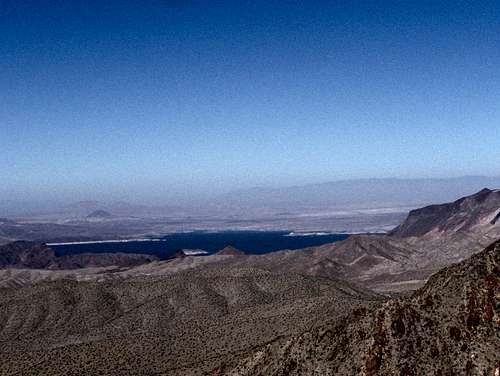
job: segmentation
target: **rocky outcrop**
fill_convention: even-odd
[[[45,245],[26,241],[17,241],[1,246],[0,247],[0,268],[9,267],[21,267],[42,269],[50,266],[56,258],[56,254],[52,249]]]
[[[499,211],[495,216],[491,222],[492,225],[498,224],[497,223],[500,218],[500,209]]]

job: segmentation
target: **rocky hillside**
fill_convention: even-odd
[[[429,274],[424,277],[409,272],[417,269],[416,259],[419,254],[416,248],[402,240],[380,235],[354,235],[343,241],[297,251],[283,251],[257,256],[241,257],[237,259],[226,261],[239,265],[250,265],[275,272],[291,272],[308,275],[342,279],[371,288],[380,288],[380,290],[390,290],[411,289],[415,283],[422,283]],[[403,282],[410,280],[415,282],[408,284]]]
[[[0,246],[0,268],[21,268],[44,269],[71,269],[93,267],[102,267],[111,266],[128,267],[135,266],[149,262],[159,260],[156,256],[142,254],[120,253],[87,253],[72,255],[58,256],[51,248],[44,244],[22,241],[19,241]]]
[[[373,310],[363,308],[354,310],[341,319],[294,337],[281,338],[257,350],[238,365],[221,373],[229,375],[303,375],[307,374],[334,375],[499,375],[500,365],[500,241],[478,254],[463,262],[444,269],[432,276],[425,286],[410,297],[390,300]]]
[[[45,245],[23,241],[19,241],[0,246],[0,268],[11,267],[17,267],[35,268],[39,269],[48,268],[56,257],[55,252],[50,248]]]

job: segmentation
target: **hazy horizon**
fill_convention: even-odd
[[[438,178],[471,175],[497,176],[500,169],[500,125],[500,75],[500,6],[499,2],[370,3],[340,1],[311,3],[245,1],[239,2],[157,1],[42,3],[4,1],[0,10],[0,97],[3,104],[0,108],[1,201],[50,203],[86,200],[123,200],[141,203],[189,201],[256,186],[283,187],[346,179],[400,177]]]
[[[25,200],[5,199],[0,200],[0,210],[5,216],[46,212],[79,206],[100,209],[118,207],[139,206],[185,208],[210,210],[210,205],[233,207],[261,209],[261,207],[285,204],[290,205],[291,210],[297,209],[296,205],[301,205],[320,208],[323,204],[326,208],[331,206],[360,208],[402,206],[414,206],[453,201],[467,195],[475,193],[483,188],[500,189],[500,175],[490,176],[473,175],[435,178],[420,178],[376,177],[353,179],[342,179],[286,186],[266,185],[245,187],[196,196],[189,193],[175,197],[162,196],[152,199],[130,195],[114,196],[99,195],[68,196],[53,200],[30,198]],[[392,196],[395,202],[387,201]]]

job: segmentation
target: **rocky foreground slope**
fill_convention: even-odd
[[[498,375],[500,371],[500,241],[480,253],[461,263],[444,269],[432,276],[425,286],[410,297],[390,300],[375,309],[359,308],[342,318],[296,336],[278,339],[257,350],[238,365],[221,373],[228,375],[414,375]]]

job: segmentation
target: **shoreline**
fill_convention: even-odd
[[[96,244],[113,243],[117,243],[140,242],[161,242],[166,241],[166,239],[152,238],[140,238],[136,239],[124,239],[104,240],[86,241],[66,242],[62,242],[44,243],[48,246],[74,245],[83,244]]]

